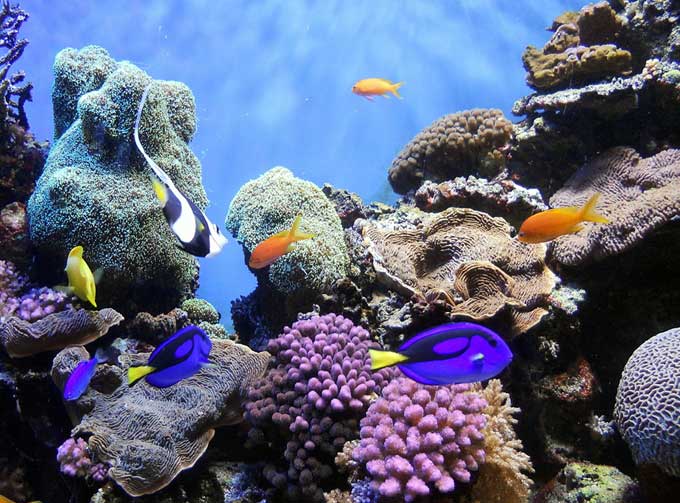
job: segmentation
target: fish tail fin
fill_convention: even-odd
[[[302,214],[298,213],[293,224],[292,225],[288,235],[290,242],[294,242],[312,238],[316,236],[313,234],[304,233],[300,232],[299,227],[301,222]]]
[[[140,366],[138,367],[130,367],[128,370],[128,384],[131,385],[135,383],[135,382],[149,374],[155,370],[155,368],[150,366]]]
[[[590,198],[583,206],[580,211],[580,221],[587,221],[599,223],[609,223],[610,221],[603,216],[595,212],[595,207],[598,201],[600,194],[596,192]]]
[[[403,97],[399,94],[397,90],[405,83],[403,82],[400,82],[393,84],[390,90],[394,96],[395,96],[400,99],[403,99]]]
[[[371,361],[371,370],[376,370],[394,365],[408,360],[408,357],[396,352],[372,349],[369,349],[369,354]]]

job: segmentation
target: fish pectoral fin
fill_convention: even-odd
[[[584,225],[581,223],[575,225],[569,229],[569,233],[576,233],[580,231],[584,228]]]
[[[104,269],[100,267],[95,270],[93,274],[94,283],[97,284],[98,284],[103,276],[104,270]]]
[[[485,356],[481,353],[477,353],[471,357],[471,361],[474,365],[479,366],[483,364]]]
[[[368,100],[372,102],[374,101],[374,98],[370,96],[366,95],[363,96]]]
[[[285,250],[285,253],[288,253],[294,250],[295,248],[295,243],[289,243]]]
[[[74,293],[74,288],[71,286],[62,285],[58,285],[53,287],[54,290],[60,292],[70,295]]]
[[[611,222],[607,218],[595,212],[595,207],[598,201],[600,194],[596,192],[594,193],[580,210],[581,214],[580,213],[581,220],[586,221],[606,224]]]
[[[369,349],[369,354],[371,361],[371,369],[376,370],[394,365],[405,361],[409,359],[408,357],[396,352],[379,350],[373,349]]]
[[[128,370],[128,384],[131,385],[138,381],[138,380],[155,371],[157,368],[150,366],[141,366],[137,367],[130,367]]]
[[[152,182],[154,191],[156,196],[163,206],[165,206],[168,200],[167,189],[160,179],[155,176],[152,176]]]

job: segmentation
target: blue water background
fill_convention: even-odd
[[[35,87],[27,111],[31,128],[38,139],[51,139],[53,132],[51,98],[52,66],[56,53],[63,48],[96,44],[105,47],[114,59],[131,61],[156,79],[179,80],[191,87],[197,102],[198,132],[190,145],[202,163],[204,184],[211,202],[206,214],[222,228],[230,200],[244,183],[278,164],[290,168],[295,175],[321,185],[325,182],[357,192],[365,201],[393,202],[396,198],[385,179],[393,156],[419,131],[444,114],[477,107],[500,107],[509,118],[513,101],[529,92],[520,56],[527,44],[542,46],[550,36],[545,30],[554,17],[566,10],[577,10],[587,2],[570,0],[518,1],[279,0],[125,0],[22,0],[21,5],[32,15],[20,33],[31,41],[16,69],[24,69]],[[252,291],[256,282],[245,265],[241,246],[233,238],[219,256],[201,260],[200,295],[221,310],[225,324],[230,326],[229,301]],[[349,92],[356,79],[376,76],[403,82],[402,100],[380,98],[372,103]]]

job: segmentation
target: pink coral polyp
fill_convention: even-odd
[[[383,389],[382,396],[369,407],[366,417],[361,422],[361,441],[353,453],[354,460],[365,464],[374,486],[383,497],[401,497],[407,503],[432,492],[449,493],[455,490],[455,481],[469,482],[472,474],[485,459],[482,430],[486,424],[486,417],[482,412],[487,404],[485,400],[470,390],[470,385],[464,384],[445,387],[424,386],[405,378],[396,378]]]

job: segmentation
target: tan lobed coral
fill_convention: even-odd
[[[551,245],[550,258],[564,265],[571,266],[617,254],[629,249],[642,241],[644,237],[680,215],[680,149],[668,149],[644,160],[633,148],[617,147],[605,152],[578,170],[550,200],[551,207],[580,206],[595,192],[602,194],[597,205],[597,212],[610,219],[612,223],[604,225],[587,223],[579,233],[559,237]]]
[[[552,28],[554,34],[541,50],[529,45],[522,56],[524,66],[528,73],[526,79],[529,86],[539,90],[551,89],[560,86],[591,82],[600,78],[616,75],[629,75],[632,70],[632,56],[629,51],[619,48],[615,43],[624,23],[621,19],[605,1],[583,7],[579,13],[572,13],[555,20]]]
[[[111,466],[108,475],[132,497],[156,492],[169,484],[182,470],[192,467],[205,451],[218,426],[242,421],[241,399],[250,383],[264,374],[270,355],[266,352],[256,353],[247,347],[228,340],[213,340],[210,363],[195,375],[167,388],[155,388],[143,380],[130,387],[124,378],[116,389],[107,394],[91,389],[74,403],[84,414],[82,421],[71,432],[73,436],[89,437],[88,446],[96,459]],[[53,380],[61,389],[77,363],[73,352],[66,349],[54,358],[52,373]],[[128,366],[146,364],[149,354],[125,354],[118,357],[124,368],[103,365],[125,376]]]
[[[27,357],[41,352],[59,350],[70,345],[82,345],[90,343],[107,333],[110,327],[118,324],[124,319],[121,314],[110,308],[105,308],[99,311],[91,311],[83,309],[76,310],[70,309],[62,312],[51,314],[40,320],[32,323],[16,317],[9,317],[0,323],[0,341],[9,355],[14,358]]]
[[[528,501],[532,480],[525,474],[534,472],[530,458],[523,450],[522,442],[517,437],[513,427],[517,422],[514,416],[519,413],[520,409],[512,406],[509,394],[504,392],[500,380],[492,379],[484,389],[479,383],[475,388],[489,404],[483,412],[488,416],[487,425],[483,431],[486,460],[479,470],[479,475],[466,501],[470,503],[524,503]]]
[[[505,164],[506,156],[503,149],[509,141],[513,130],[511,122],[497,109],[473,109],[447,115],[437,120],[414,137],[399,153],[392,163],[389,173],[389,181],[395,191],[402,194],[420,186],[424,180],[442,181],[472,174],[480,174],[484,176],[492,176],[498,173]]]
[[[544,262],[545,246],[529,247],[511,238],[511,226],[504,220],[471,209],[451,208],[433,216],[416,210],[422,223],[410,229],[388,230],[364,221],[360,223],[365,241],[371,254],[378,279],[389,288],[409,297],[415,296],[426,297],[430,291],[444,291],[454,300],[450,314],[479,321],[491,318],[509,310],[513,334],[522,333],[536,325],[546,312],[547,300],[556,283],[556,278]]]

